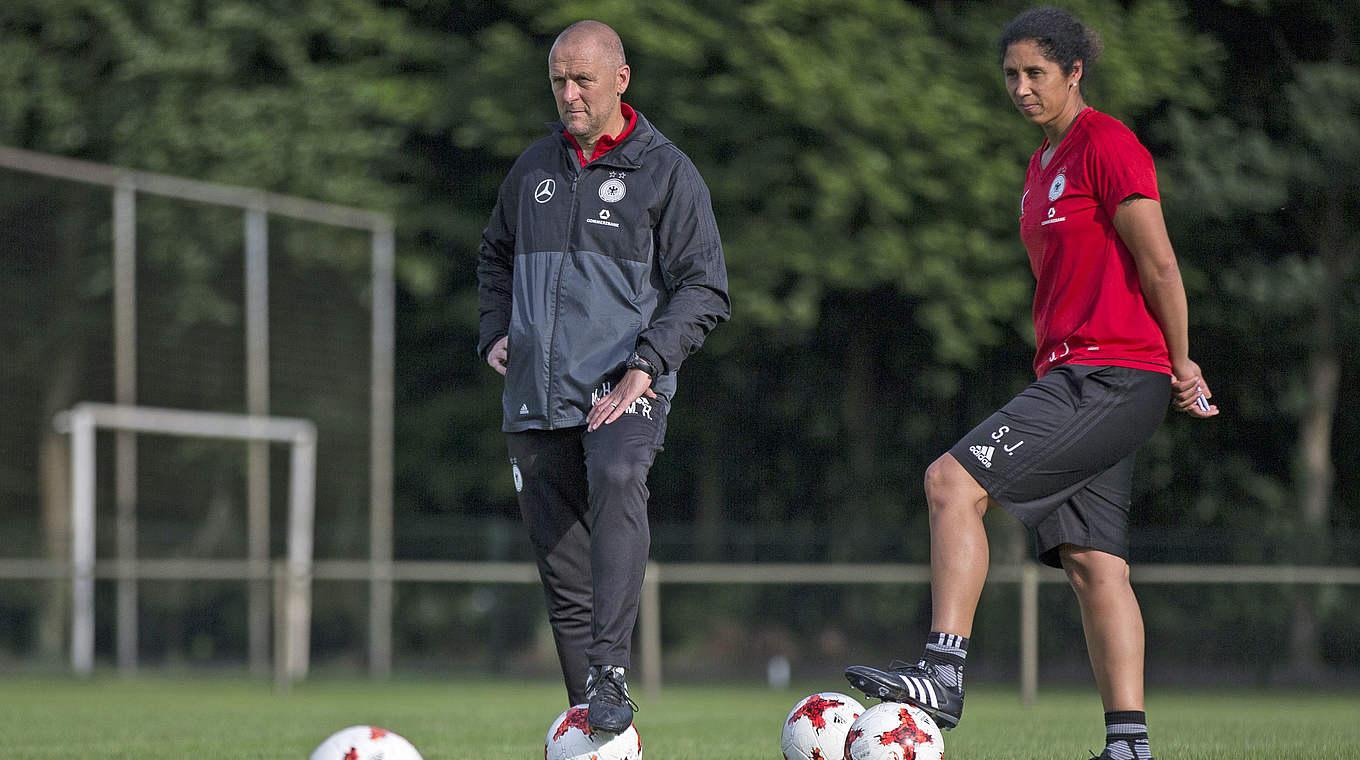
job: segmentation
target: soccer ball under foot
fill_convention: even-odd
[[[582,704],[571,707],[558,716],[549,729],[545,741],[545,760],[641,760],[642,752],[640,737],[635,727],[631,724],[621,733],[611,733],[592,728],[587,721],[587,705]]]
[[[845,760],[942,760],[944,749],[942,734],[930,716],[913,705],[896,702],[883,702],[866,709],[851,725],[847,734],[844,756]]]

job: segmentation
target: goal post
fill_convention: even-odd
[[[95,499],[96,433],[98,429],[135,433],[282,443],[290,445],[286,567],[281,619],[275,621],[281,645],[274,658],[275,677],[284,683],[305,677],[309,666],[309,655],[316,463],[316,427],[306,419],[184,410],[86,402],[60,414],[55,421],[58,430],[71,435],[71,570],[73,599],[71,641],[72,668],[79,676],[89,676],[94,666]],[[270,569],[267,564],[249,575],[267,577]],[[224,577],[240,577],[236,570],[229,570]]]

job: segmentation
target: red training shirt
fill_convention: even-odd
[[[1046,167],[1041,167],[1041,156],[1049,145],[1047,139],[1031,159],[1026,175],[1020,221],[1021,235],[1037,282],[1033,310],[1037,349],[1033,367],[1040,378],[1052,367],[1067,363],[1123,366],[1171,374],[1169,354],[1163,332],[1144,300],[1134,259],[1112,224],[1119,203],[1134,194],[1160,200],[1152,156],[1124,124],[1112,117],[1089,108],[1079,114]]]

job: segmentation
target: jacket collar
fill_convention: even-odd
[[[642,156],[652,147],[665,144],[668,140],[649,123],[640,110],[634,109],[636,116],[636,123],[631,131],[621,143],[605,154],[587,165],[606,165],[618,168],[636,169],[642,165]],[[576,156],[575,148],[571,146],[562,134],[565,128],[564,123],[559,120],[545,124],[557,137],[563,150],[569,152],[573,164],[580,166]]]

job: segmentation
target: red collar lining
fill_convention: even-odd
[[[628,122],[623,130],[618,136],[602,135],[595,145],[592,155],[587,159],[575,137],[564,128],[563,135],[575,151],[582,166],[599,158],[618,145],[629,135],[636,125],[637,119],[637,114],[627,103],[620,103],[620,111]]]

